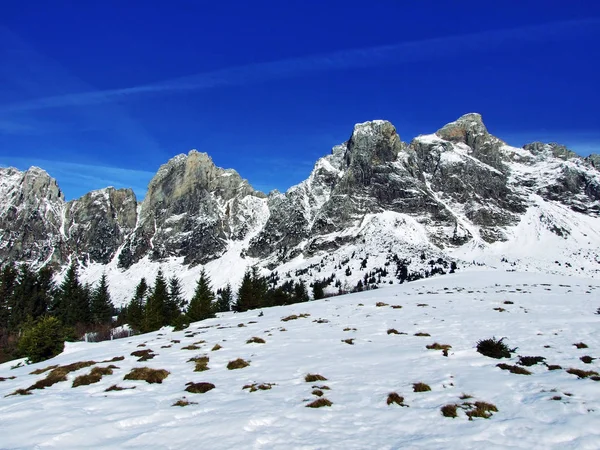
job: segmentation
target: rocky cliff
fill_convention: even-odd
[[[379,244],[388,246],[382,252],[399,246],[411,252],[429,251],[471,258],[475,251],[493,250],[510,254],[509,247],[535,227],[537,243],[546,231],[560,239],[571,254],[585,252],[587,260],[595,261],[594,244],[600,241],[600,156],[592,155],[583,159],[562,145],[535,142],[516,149],[489,133],[479,114],[468,114],[429,135],[419,136],[405,144],[391,123],[377,120],[356,125],[348,140],[317,161],[308,179],[284,193],[272,192],[267,196],[253,189],[235,170],[217,168],[207,154],[194,151],[176,156],[160,168],[149,185],[146,197],[138,204],[132,190],[108,188],[92,192],[79,199],[66,203],[56,181],[41,169],[33,168],[25,172],[9,168],[0,170],[0,260],[63,265],[74,255],[89,263],[110,264],[123,273],[143,261],[172,261],[190,268],[219,260],[227,255],[274,268],[291,261],[327,255],[355,242],[367,242],[373,235],[395,236],[384,244],[373,243],[375,253]],[[575,231],[582,229],[582,239],[588,239],[590,248],[582,250]],[[546,249],[551,259],[553,249]]]

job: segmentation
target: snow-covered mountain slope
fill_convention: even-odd
[[[192,324],[186,331],[176,332],[166,328],[154,333],[107,342],[68,344],[64,353],[46,362],[10,369],[15,361],[0,366],[0,448],[210,448],[335,449],[394,448],[558,448],[596,449],[600,440],[600,390],[596,375],[583,372],[600,372],[599,306],[600,282],[590,279],[480,269],[318,301],[235,314],[225,313],[216,318]],[[30,372],[53,365],[64,365],[87,361],[96,363],[66,374],[66,379],[44,389],[30,389],[31,395],[8,395],[19,389],[27,389],[50,372],[34,375]],[[478,340],[502,336],[510,348],[517,347],[511,359],[494,360],[475,351]],[[169,375],[159,384],[123,379],[136,367],[167,370]],[[93,367],[105,367],[116,366],[97,383],[72,387],[77,376],[89,374]],[[467,413],[477,401],[495,405],[491,417],[468,420]],[[184,391],[189,383],[214,383],[214,388],[203,394]],[[532,366],[518,365],[519,356],[538,356],[546,359]],[[151,349],[155,357],[142,363],[130,353]],[[207,370],[197,372],[192,357],[208,356]],[[445,405],[459,405],[456,418],[444,417],[440,409]],[[321,395],[333,404],[316,409],[305,407]],[[531,375],[518,374],[496,367],[499,362],[527,370]],[[250,363],[245,368],[227,370],[228,363],[240,358]],[[402,405],[386,403],[392,391],[403,397]],[[441,350],[426,349],[434,343],[451,346],[446,358]],[[307,374],[321,374],[326,380],[305,382]],[[414,383],[428,384],[430,391],[414,392]],[[183,398],[191,403],[185,407],[171,406]],[[264,343],[246,343],[254,337],[262,338]],[[114,384],[126,390],[107,391]],[[264,386],[252,392],[246,385]],[[125,359],[106,363],[117,356]],[[282,321],[295,314],[299,318]]]
[[[272,192],[267,196],[255,190],[233,170],[217,168],[207,154],[195,151],[177,156],[159,168],[142,203],[137,205],[132,191],[107,188],[66,204],[54,180],[38,168],[24,173],[11,169],[0,170],[0,191],[6,194],[0,202],[0,261],[24,261],[38,265],[49,263],[63,267],[74,258],[81,260],[83,281],[94,282],[106,270],[117,305],[127,301],[141,276],[152,278],[161,266],[168,276],[182,276],[189,294],[200,271],[205,266],[217,287],[240,280],[246,267],[257,264],[265,270],[286,273],[292,269],[306,284],[332,273],[350,287],[395,256],[411,263],[410,271],[423,271],[431,261],[456,259],[460,266],[479,265],[596,277],[600,275],[600,176],[597,154],[583,159],[558,144],[533,143],[516,149],[489,133],[479,114],[472,113],[444,126],[434,134],[419,136],[409,143],[402,142],[393,124],[380,120],[357,124],[347,142],[335,147],[330,154],[318,160],[308,179],[284,193]],[[347,265],[360,266],[345,276]],[[359,262],[368,257],[369,263],[363,268]]]

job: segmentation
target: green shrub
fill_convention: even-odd
[[[497,359],[506,358],[510,358],[512,353],[516,351],[516,349],[511,349],[503,342],[504,338],[498,340],[494,336],[493,338],[481,340],[477,342],[477,352],[489,357]]]
[[[34,323],[34,325],[24,331],[18,343],[19,352],[28,358],[28,363],[35,363],[49,359],[61,353],[64,349],[64,343],[70,331],[64,327],[60,321],[54,317],[46,316]]]

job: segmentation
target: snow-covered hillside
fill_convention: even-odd
[[[339,449],[445,448],[600,448],[600,385],[593,373],[583,379],[566,371],[572,368],[600,373],[600,314],[600,284],[596,280],[529,273],[469,269],[453,274],[319,301],[241,313],[224,313],[218,318],[192,324],[186,331],[175,332],[170,329],[110,342],[68,344],[64,353],[43,363],[11,369],[17,361],[0,365],[0,448],[274,448]],[[50,372],[31,375],[35,369],[86,361],[97,363],[68,373],[67,379],[44,389],[30,389],[31,395],[8,395],[19,389],[27,389]],[[512,359],[497,360],[481,355],[475,348],[479,339],[504,336],[509,347],[518,347]],[[159,384],[123,379],[136,367],[168,370],[168,376]],[[75,378],[111,364],[118,366],[96,383],[72,387]],[[467,413],[477,401],[496,405],[491,417],[468,420]],[[203,394],[185,392],[187,383],[214,383],[214,388]],[[530,367],[517,365],[519,356],[540,356],[546,360]],[[499,362],[529,370],[530,375],[516,374],[496,367]],[[208,356],[208,370],[196,372],[193,357]],[[150,349],[156,356],[142,363],[130,353]],[[442,406],[457,404],[457,418],[443,417]],[[316,409],[305,407],[322,396],[333,404]],[[240,357],[250,365],[230,371],[226,365]],[[441,350],[426,349],[427,344],[450,345],[447,358]],[[386,403],[392,391],[403,397],[402,405]],[[319,374],[327,380],[305,382],[306,374]],[[413,383],[428,384],[430,391],[414,392]],[[185,407],[171,406],[184,398],[191,403]],[[256,392],[243,386],[264,384]],[[262,338],[265,343],[246,343],[254,337]],[[113,384],[126,390],[107,391]],[[122,355],[123,360],[107,362]],[[283,321],[294,314],[299,318]]]

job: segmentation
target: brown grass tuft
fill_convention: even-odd
[[[75,378],[72,384],[72,388],[74,388],[83,385],[88,385],[96,383],[100,381],[104,375],[113,375],[113,368],[117,367],[112,365],[108,367],[95,367],[91,370],[89,374],[79,376]]]
[[[316,385],[311,387],[314,389],[325,390],[330,390],[331,388],[329,386],[325,385],[319,386]]]
[[[515,365],[511,365],[503,363],[501,363],[496,366],[503,370],[507,370],[514,374],[529,375],[533,373],[523,368]]]
[[[413,392],[424,392],[431,391],[431,390],[430,386],[424,383],[420,382],[416,383],[413,383]]]
[[[402,305],[391,305],[391,308],[394,309],[401,309],[402,307]]]
[[[133,368],[126,376],[125,374],[124,380],[141,380],[151,384],[156,383],[161,384],[163,380],[167,378],[170,373],[169,371],[162,369],[152,369],[148,367],[144,367],[140,368]]]
[[[74,371],[96,364],[96,361],[82,361],[62,366],[58,366],[53,369],[47,374],[46,378],[39,380],[26,390],[39,389],[43,389],[51,386],[59,382],[67,381],[67,374]]]
[[[432,336],[428,333],[424,332],[417,332],[419,333],[415,333],[414,336],[421,337],[428,337]]]
[[[395,392],[390,392],[392,393],[389,393],[386,401],[387,405],[396,404],[400,406],[409,406],[404,404],[404,397],[401,396]]]
[[[149,349],[145,349],[147,350],[140,350],[132,352],[131,355],[139,358],[138,360],[139,362],[146,361],[152,359],[156,356],[153,351],[153,350]]]
[[[106,360],[100,361],[100,363],[105,363],[116,362],[124,360],[126,358],[123,356],[119,356]]]
[[[435,343],[428,345],[426,345],[426,348],[432,350],[448,350],[452,348],[452,346],[447,344],[440,344],[436,342]]]
[[[292,320],[296,320],[300,318],[306,318],[310,316],[310,314],[305,313],[303,314],[295,315],[291,315],[283,318],[280,320],[286,322]]]
[[[113,385],[106,389],[105,388],[105,392],[116,391],[129,390],[137,388],[135,386],[129,387],[121,387],[117,385]]]
[[[182,407],[194,404],[197,404],[197,402],[192,402],[188,400],[184,397],[184,398],[177,400],[174,404],[173,402],[172,406],[177,406]]]
[[[583,363],[590,364],[597,358],[591,358],[593,357],[587,355],[585,356],[580,357],[580,359]]]
[[[310,382],[323,381],[327,380],[327,378],[319,374],[307,374],[305,377],[305,382]]]
[[[325,398],[325,397],[321,397],[306,405],[306,407],[312,408],[329,407],[332,405],[332,402]]]
[[[355,331],[358,329],[354,328],[347,327],[342,330],[344,331]]]
[[[230,361],[227,365],[227,369],[231,370],[244,368],[250,365],[250,363],[240,358],[237,359],[232,361]]]
[[[547,369],[552,371],[553,370],[562,370],[562,366],[558,365],[547,365]]]
[[[354,345],[354,339],[350,338],[348,339],[343,339],[342,342],[343,342],[350,345]]]
[[[498,410],[496,406],[490,403],[484,402],[479,402],[479,401],[472,404],[467,405],[471,408],[466,413],[469,418],[469,420],[473,420],[474,417],[477,417],[487,419],[491,417],[493,412],[497,412]]]
[[[593,376],[597,376],[598,374],[597,372],[593,371],[586,371],[574,368],[570,368],[566,370],[567,373],[578,376],[578,378],[582,379],[587,378]]]
[[[246,385],[242,388],[244,390],[249,388],[249,392],[254,392],[260,390],[269,390],[276,384],[274,383],[263,383],[257,384],[259,383],[255,383]]]
[[[12,376],[8,377],[0,377],[0,382],[6,381],[7,380],[11,380],[16,378],[15,376]]]
[[[463,393],[463,394],[458,398],[462,400],[466,400],[474,397],[471,396],[471,395]]]
[[[246,341],[246,344],[256,343],[259,344],[263,344],[267,342],[263,339],[259,337],[252,337]]]
[[[393,334],[399,334],[399,333],[396,329],[392,328],[391,328],[387,330],[387,333],[388,335]]]
[[[201,348],[195,344],[190,344],[190,345],[183,347],[182,346],[182,350],[197,350]]]
[[[318,324],[325,323],[329,323],[329,320],[327,319],[320,318],[312,321],[315,323],[320,323]]]
[[[322,390],[316,389],[312,391],[311,394],[316,396],[318,397],[322,397],[324,394]]]
[[[219,344],[215,344],[213,348],[212,347],[211,351],[217,351],[221,349],[223,347]]]
[[[457,410],[457,405],[455,404],[448,404],[441,407],[441,412],[444,417],[447,417],[454,418],[458,417]]]
[[[588,345],[582,342],[577,343],[573,344],[577,349],[581,349],[588,348]]]
[[[199,372],[209,370],[208,364],[209,360],[209,356],[197,356],[199,357],[194,357],[187,361],[189,362],[193,362],[195,363],[195,367],[194,371]]]
[[[23,389],[17,389],[12,393],[5,396],[6,397],[17,395],[32,395],[32,394],[29,390]]]
[[[388,304],[380,301],[381,302],[377,302],[375,306],[378,307],[390,306]]]
[[[211,383],[205,382],[199,382],[197,383],[190,382],[186,383],[186,387],[187,386],[185,390],[188,392],[193,393],[200,393],[202,394],[207,392],[215,388],[215,385]]]
[[[48,371],[56,368],[60,366],[58,365],[53,365],[43,368],[37,369],[31,372],[30,371],[30,375],[38,375]]]

